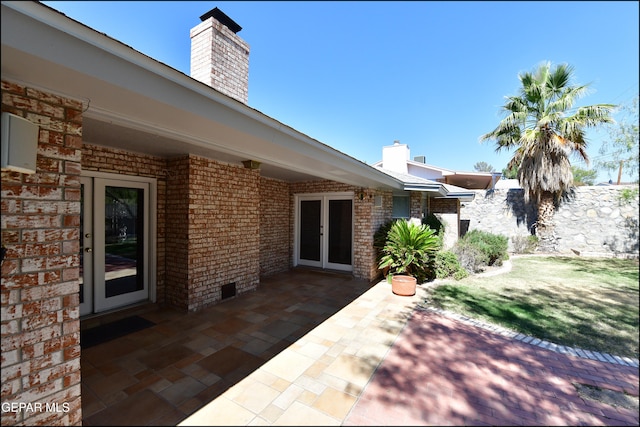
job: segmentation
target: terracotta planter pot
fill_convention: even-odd
[[[411,296],[415,295],[417,282],[416,278],[412,276],[406,275],[392,275],[392,292],[397,295],[404,296]]]

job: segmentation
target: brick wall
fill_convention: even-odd
[[[188,156],[183,158],[169,160],[167,165],[169,172],[167,182],[165,217],[166,227],[166,253],[171,255],[165,258],[166,275],[165,301],[170,305],[183,310],[188,310],[189,304],[188,286],[189,270],[189,170],[190,165]]]
[[[267,275],[286,270],[292,266],[294,238],[294,195],[298,194],[354,191],[354,256],[353,273],[355,277],[373,280],[381,274],[377,267],[375,250],[373,246],[373,236],[379,226],[391,218],[392,210],[392,193],[366,189],[362,191],[363,199],[359,198],[361,189],[348,185],[330,181],[317,181],[289,184],[279,181],[262,178],[260,190],[261,196],[261,275]],[[382,204],[379,208],[375,206],[375,196],[382,196]]]
[[[37,154],[36,173],[32,175],[3,171],[1,175],[2,243],[8,250],[2,264],[1,305],[1,333],[2,425],[81,425],[79,285],[80,183],[82,132],[82,103],[2,80],[2,110],[24,117],[40,126]],[[32,403],[31,407],[19,412],[5,406],[12,403]]]
[[[376,228],[373,220],[374,210],[374,196],[375,192],[371,190],[357,191],[354,198],[354,259],[353,272],[354,276],[368,280],[374,279],[377,268],[375,261],[376,256],[373,244],[373,237]]]
[[[289,220],[292,213],[290,209],[290,201],[289,184],[282,181],[260,177],[260,276],[266,276],[276,273],[285,271],[290,268],[292,257],[290,250],[290,243],[292,239]]]
[[[221,286],[235,282],[237,295],[256,289],[259,283],[260,243],[260,216],[259,171],[222,163],[196,156],[170,162],[169,188],[167,198],[167,251],[172,254],[167,260],[167,299],[175,305],[194,311],[219,302],[222,296]]]
[[[410,214],[411,218],[416,218],[420,220],[420,222],[423,217],[423,194],[425,194],[421,192],[417,192],[413,191],[415,192],[410,192]]]
[[[459,210],[459,200],[457,199],[431,198],[429,203],[430,213],[446,213],[457,214]]]
[[[370,266],[366,269],[366,263],[362,263],[365,267],[362,277],[366,277],[370,280],[378,279],[382,273],[379,269],[378,270],[375,249],[373,246],[373,239],[374,235],[378,230],[381,225],[392,219],[393,207],[393,195],[391,191],[382,191],[378,190],[374,192],[370,190],[373,197],[373,206],[371,212],[371,239],[372,251],[371,256],[373,260],[370,262]],[[375,206],[375,197],[377,196],[381,198],[381,202],[380,206]]]

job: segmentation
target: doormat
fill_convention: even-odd
[[[90,348],[96,345],[104,343],[150,327],[155,325],[155,323],[139,316],[135,315],[109,323],[81,331],[81,339],[80,343],[82,349]]]

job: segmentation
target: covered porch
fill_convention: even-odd
[[[179,423],[209,425],[234,425],[255,422],[275,425],[310,418],[318,425],[339,425],[343,420],[399,333],[421,295],[421,290],[413,297],[395,296],[386,281],[370,282],[355,278],[351,275],[303,268],[295,268],[287,272],[276,274],[262,280],[258,289],[194,313],[153,306],[150,311],[139,311],[137,315],[153,322],[154,326],[81,350],[83,425],[175,425]],[[96,326],[96,322],[85,318],[81,328]]]

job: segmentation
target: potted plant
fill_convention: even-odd
[[[382,256],[379,263],[379,269],[389,268],[388,273],[391,277],[392,290],[395,294],[408,296],[415,295],[417,282],[422,283],[429,275],[432,259],[440,248],[441,242],[436,232],[427,225],[413,223],[402,218],[393,222],[388,232],[386,242],[382,250]]]

